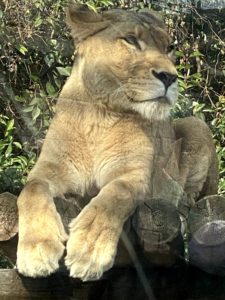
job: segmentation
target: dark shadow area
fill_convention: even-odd
[[[146,288],[143,284],[134,268],[115,268],[105,274],[102,280],[95,282],[88,282],[84,283],[78,280],[73,279],[68,276],[68,273],[63,270],[47,278],[33,279],[19,276],[16,270],[2,270],[0,276],[0,300],[12,299],[15,300],[28,299],[53,300],[57,299],[74,300],[225,300],[225,278],[208,274],[194,267],[183,264],[169,268],[155,268],[144,270],[147,277],[147,283],[154,296],[148,297],[146,293]]]

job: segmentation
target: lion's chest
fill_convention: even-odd
[[[82,118],[75,122],[61,122],[64,126],[57,131],[57,136],[62,135],[65,141],[62,146],[60,153],[65,158],[63,163],[68,165],[71,176],[72,183],[79,178],[79,185],[81,191],[91,190],[93,186],[100,187],[113,180],[120,178],[126,174],[138,173],[143,182],[150,182],[155,164],[155,159],[166,157],[165,153],[169,151],[168,147],[168,136],[164,137],[167,133],[168,125],[162,127],[162,125],[143,124],[132,118],[107,118],[97,115],[90,115],[85,113]],[[68,131],[71,135],[67,138]]]
[[[98,186],[102,186],[107,182],[115,179],[133,171],[137,171],[140,173],[140,177],[149,177],[151,172],[151,166],[154,153],[154,146],[150,136],[145,133],[139,125],[131,120],[120,120],[114,123],[109,126],[102,121],[100,124],[91,127],[87,130],[86,139],[87,140],[85,152],[88,155],[87,160],[91,161],[91,166],[89,175],[90,177],[90,181]]]

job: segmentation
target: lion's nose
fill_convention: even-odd
[[[154,70],[152,72],[155,77],[161,81],[162,81],[165,86],[166,90],[167,90],[169,86],[177,80],[177,75],[175,74],[170,73],[166,72],[159,72],[159,73]]]

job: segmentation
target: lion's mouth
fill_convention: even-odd
[[[151,102],[158,102],[167,104],[171,104],[170,99],[166,96],[160,96],[162,97],[158,97],[151,99],[148,100]]]
[[[167,96],[163,96],[152,98],[147,99],[137,100],[133,98],[128,96],[128,99],[133,103],[140,103],[138,104],[142,103],[151,102],[155,102],[164,104],[171,105],[171,101],[170,100]]]

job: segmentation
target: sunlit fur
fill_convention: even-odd
[[[137,14],[132,12],[128,13],[120,10],[114,12],[107,12],[102,15],[101,20],[98,24],[97,33],[91,36],[86,33],[88,37],[82,36],[81,42],[78,33],[73,29],[75,25],[73,21],[74,15],[71,11],[68,20],[74,34],[75,43],[77,47],[77,53],[74,67],[74,71],[62,90],[61,97],[70,98],[79,98],[77,93],[83,89],[87,94],[85,101],[93,103],[103,103],[111,109],[122,112],[136,112],[145,118],[162,120],[168,117],[171,106],[176,102],[177,96],[177,81],[169,86],[167,92],[163,83],[153,75],[153,70],[159,73],[164,72],[172,74],[177,74],[170,53],[166,53],[170,42],[163,23],[153,15],[144,13]],[[135,36],[140,48],[128,43],[124,38],[129,35]],[[77,94],[73,93],[76,87]]]
[[[166,51],[169,40],[162,21],[150,13],[138,13],[119,11],[106,12],[100,15],[83,8],[77,7],[69,9],[68,19],[76,47],[75,61],[71,75],[65,84],[60,94],[55,116],[48,131],[41,153],[35,166],[29,175],[27,184],[18,198],[19,220],[19,241],[17,255],[17,264],[19,272],[30,277],[46,276],[54,272],[58,267],[58,262],[64,252],[64,243],[67,239],[67,254],[65,261],[71,276],[87,280],[99,279],[105,270],[109,269],[114,263],[118,241],[125,221],[134,211],[137,205],[147,197],[152,173],[152,162],[154,154],[154,145],[150,139],[153,121],[167,119],[171,107],[177,99],[176,82],[169,86],[166,94],[164,84],[153,75],[153,71],[176,74],[176,70]],[[70,233],[68,238],[53,202],[53,198],[69,192],[84,196],[95,186],[99,192],[70,224]],[[132,33],[131,45],[125,37]]]
[[[76,47],[75,59],[72,73],[61,91],[53,120],[47,134],[38,160],[28,177],[28,181],[18,199],[19,223],[19,239],[17,255],[17,266],[20,273],[32,277],[46,276],[56,271],[65,248],[66,254],[65,263],[72,277],[79,278],[85,281],[99,279],[105,271],[113,266],[117,250],[118,241],[125,221],[133,214],[137,206],[150,199],[153,185],[163,187],[162,181],[153,180],[157,171],[162,171],[163,167],[157,163],[157,159],[164,160],[174,149],[174,132],[168,119],[170,107],[175,103],[177,96],[177,84],[174,80],[166,92],[163,82],[156,78],[153,71],[173,74],[176,80],[176,70],[166,50],[170,42],[162,21],[151,13],[137,13],[118,10],[101,14],[97,14],[85,8],[76,6],[69,9],[67,18]],[[208,174],[208,165],[212,160],[207,149],[212,145],[210,138],[208,144],[195,137],[197,127],[202,128],[200,138],[209,134],[206,126],[192,120],[193,128],[189,131],[188,120],[183,127],[178,123],[176,131],[185,137],[179,162],[178,181],[185,190],[187,181],[190,194],[199,193]],[[81,196],[90,195],[93,188],[97,193],[69,225],[69,237],[65,231],[62,221],[54,205],[53,198],[70,193]],[[199,152],[203,160],[191,158]],[[193,165],[193,170],[189,170],[189,165]],[[199,161],[205,166],[198,166]],[[205,148],[198,149],[205,144]],[[129,34],[132,38],[126,39]]]

